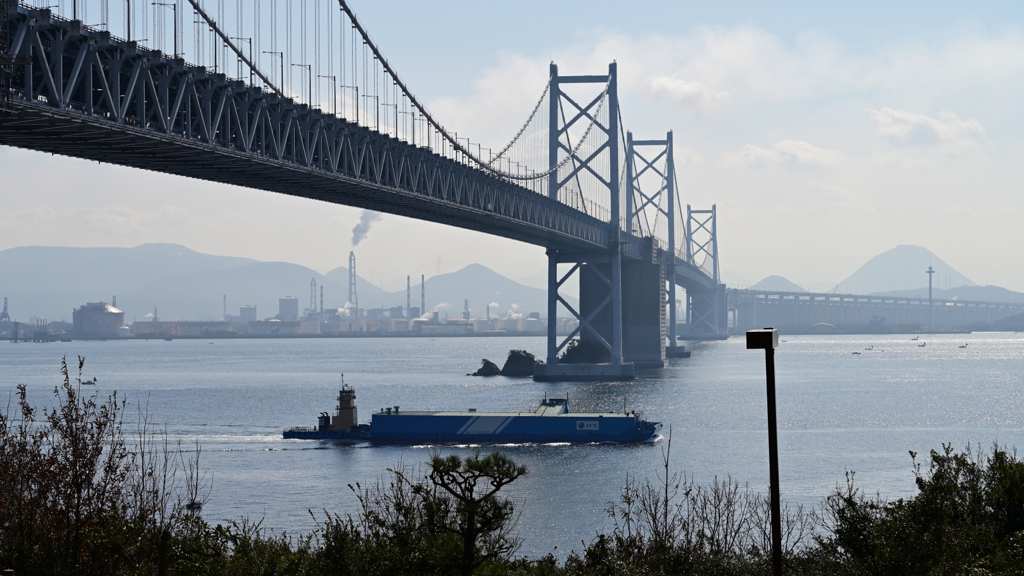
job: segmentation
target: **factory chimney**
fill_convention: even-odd
[[[407,318],[408,316],[411,321],[411,276],[407,275],[407,303],[406,312]]]
[[[310,288],[310,296],[309,305],[307,311],[307,317],[311,317],[315,315],[317,311],[317,302],[316,298],[317,292],[317,285],[315,277],[311,279]]]
[[[349,280],[348,301],[353,309],[358,309],[358,301],[356,283],[356,259],[353,251],[351,251],[349,258]]]
[[[223,320],[228,321],[227,308],[226,294],[224,294],[223,297]],[[115,298],[115,303],[116,301],[116,296]]]
[[[426,314],[425,293],[425,275],[421,275],[421,303],[420,314]]]
[[[322,314],[324,310],[324,305],[323,303],[324,299],[323,294],[324,288],[322,284],[320,287],[320,303],[319,312]]]
[[[463,315],[462,313],[462,315],[463,319],[468,320],[470,319],[470,310],[468,304],[468,299],[465,300]]]
[[[112,302],[111,306],[115,308],[117,307],[116,299],[116,295],[113,295],[112,298]]]

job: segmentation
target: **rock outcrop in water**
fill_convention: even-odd
[[[496,376],[502,374],[501,369],[493,362],[487,359],[483,359],[481,368],[469,375],[474,376]]]
[[[532,377],[534,374],[534,367],[537,361],[534,355],[524,350],[510,350],[509,354],[504,365],[501,370],[502,376],[517,377]]]
[[[534,367],[537,361],[534,355],[524,350],[510,350],[507,358],[503,367],[499,369],[495,363],[487,359],[482,359],[482,366],[475,372],[469,375],[474,376],[495,376],[500,375],[512,377],[532,377],[534,374]]]

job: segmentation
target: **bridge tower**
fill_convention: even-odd
[[[608,225],[611,233],[607,249],[585,252],[548,249],[548,340],[546,364],[537,366],[535,380],[617,380],[633,378],[633,364],[623,360],[623,308],[620,206],[619,150],[620,134],[617,92],[617,70],[614,62],[609,65],[608,75],[560,76],[556,63],[550,66],[549,125],[549,157],[548,196],[555,200],[561,199],[560,192],[571,191],[575,185],[580,192],[579,175],[589,173],[599,181],[602,192],[607,191],[609,203]],[[608,363],[599,362],[560,363],[559,354],[578,336],[581,349],[590,348],[599,356],[603,347]],[[596,131],[604,137],[595,149],[584,152],[571,140],[570,129],[578,123],[583,124],[593,123],[587,133]],[[581,84],[604,85],[604,91],[596,98],[578,102],[562,87]],[[564,338],[559,340],[557,317],[559,304],[579,321],[579,326]],[[577,272],[580,290],[579,310],[575,309],[558,291]],[[567,274],[560,274],[558,264],[571,264]],[[600,114],[602,106],[608,106],[607,115]]]
[[[725,287],[720,281],[717,235],[716,205],[709,210],[694,210],[687,204],[686,261],[701,269],[713,279],[713,288],[709,290],[696,288],[687,290],[686,331],[681,337],[688,340],[712,340],[728,338],[727,321],[727,301]]]
[[[669,306],[667,338],[670,346],[674,348],[677,341],[676,326],[676,259],[679,252],[676,237],[676,205],[678,193],[676,188],[673,146],[673,134],[670,130],[662,140],[635,140],[631,132],[627,132],[626,143],[626,180],[628,187],[626,198],[626,232],[630,234],[638,233],[653,238],[658,237],[658,228],[664,218],[668,257],[659,263],[661,279],[657,288],[659,306],[657,319],[650,319],[643,327],[645,340],[658,342],[657,351],[663,365],[666,356],[665,343],[666,336],[664,306],[666,298]],[[656,182],[656,189],[642,185],[646,182]],[[666,279],[668,284],[667,294],[665,288]],[[653,352],[649,344],[648,352]]]

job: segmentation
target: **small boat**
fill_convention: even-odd
[[[915,336],[915,337],[910,340],[912,341],[917,341],[919,340],[919,336]]]
[[[919,343],[918,347],[926,347],[926,342],[924,342],[920,344]]]
[[[964,343],[964,344],[959,346],[960,349],[966,349],[968,347],[968,343]]]
[[[97,383],[97,378],[95,377],[91,380],[87,380],[81,381],[81,384],[86,385],[96,385]]]
[[[857,351],[852,352],[853,355],[861,355],[861,352]]]
[[[871,347],[865,348],[865,350],[870,351],[874,349],[872,344],[872,346]]]

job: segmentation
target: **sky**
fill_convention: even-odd
[[[717,205],[721,266],[725,279],[741,286],[775,273],[809,288],[826,289],[836,285],[872,257],[901,243],[927,247],[974,282],[1024,291],[1024,189],[1024,4],[1017,2],[608,2],[424,2],[350,0],[351,6],[398,73],[443,124],[487,146],[499,146],[512,137],[542,92],[552,60],[563,74],[603,74],[612,60],[618,62],[620,102],[624,124],[637,138],[657,138],[672,129],[681,201],[698,209]],[[0,249],[26,245],[133,246],[149,242],[174,242],[205,253],[300,263],[323,273],[345,264],[360,210],[268,193],[1,147]],[[546,267],[543,249],[469,231],[384,214],[357,248],[361,275],[390,290],[404,287],[405,275],[446,273],[476,261],[512,278],[532,277]]]

